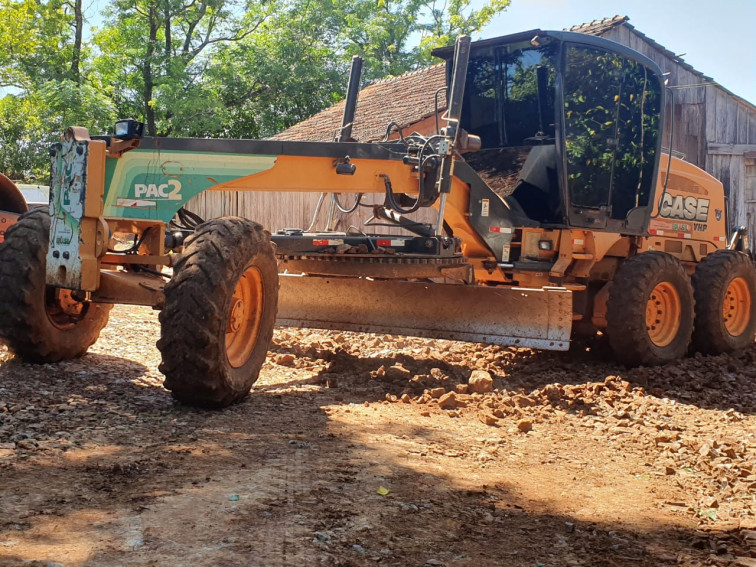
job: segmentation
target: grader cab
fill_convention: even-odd
[[[225,406],[247,396],[265,358],[275,324],[390,333],[565,350],[576,333],[606,333],[620,363],[661,364],[686,355],[690,346],[711,354],[743,347],[754,341],[756,274],[739,232],[727,235],[723,186],[705,172],[662,152],[665,94],[661,70],[645,56],[607,40],[573,33],[536,30],[472,44],[466,39],[436,53],[448,61],[448,101],[443,128],[431,135],[409,134],[378,143],[145,138],[137,121],[121,121],[112,136],[91,136],[82,128],[70,128],[53,152],[50,210],[29,212],[8,232],[0,253],[0,335],[18,356],[33,362],[51,362],[84,354],[105,324],[112,304],[148,305],[161,310],[159,347],[166,387],[182,402],[205,406]],[[301,191],[357,194],[352,209],[363,205],[362,195],[383,195],[383,202],[371,205],[374,219],[402,231],[369,232],[371,227],[345,232],[288,229],[272,234],[253,221],[232,216],[203,222],[184,205],[202,191]],[[433,206],[435,222],[418,222],[412,213]],[[346,109],[355,108],[357,89],[350,89]],[[345,129],[354,119],[347,110]]]

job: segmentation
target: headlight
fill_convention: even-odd
[[[128,140],[136,138],[141,138],[143,134],[144,124],[133,119],[125,119],[116,122],[114,130],[114,136],[119,139],[124,140]]]

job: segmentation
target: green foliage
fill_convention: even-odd
[[[0,0],[0,90],[0,145],[0,170],[15,177],[47,172],[47,145],[69,125],[87,126],[92,133],[107,133],[115,119],[129,117],[147,122],[149,135],[265,137],[280,131],[332,105],[344,96],[351,57],[358,54],[365,59],[363,82],[400,74],[431,62],[430,52],[434,47],[451,44],[459,34],[477,32],[508,5],[510,0],[487,0],[480,9],[472,9],[470,0],[452,0],[443,5],[421,0],[110,0],[105,10],[106,24],[77,42],[77,33],[86,17],[81,2],[61,0]]]
[[[271,135],[314,114],[338,101],[346,88],[347,64],[345,58],[334,57],[333,45],[337,41],[338,29],[333,4],[306,2],[293,2],[279,9],[262,23],[258,31],[242,41],[223,46],[212,61],[208,74],[212,89],[220,95],[220,112],[224,115],[222,135],[258,137]]]
[[[29,178],[33,175],[44,175],[46,161],[41,153],[36,149],[43,146],[45,141],[45,128],[42,121],[40,101],[38,97],[20,97],[13,95],[9,95],[0,100],[0,171],[13,179]]]
[[[62,3],[58,0],[51,0],[46,3],[33,0],[0,0],[0,86],[6,87],[10,86],[23,90],[31,90],[50,80],[58,80],[66,76],[71,56],[71,15],[66,12]]]
[[[109,128],[116,116],[114,104],[103,92],[98,76],[86,69],[83,77],[72,72],[75,16],[70,5],[59,0],[0,0],[0,86],[6,88],[5,96],[0,99],[0,171],[16,179],[32,176],[44,178],[48,175],[48,147],[70,125],[80,125],[99,131]],[[82,54],[89,55],[85,49]]]
[[[49,174],[49,148],[70,125],[86,126],[93,132],[109,132],[117,116],[113,104],[97,90],[87,85],[78,85],[70,80],[46,83],[35,92],[27,95],[7,95],[0,100],[0,171],[13,179],[23,179],[33,176],[39,179],[46,179]]]
[[[452,45],[459,35],[469,35],[481,30],[490,22],[492,18],[506,9],[512,0],[487,0],[479,10],[472,9],[470,0],[451,0],[439,8],[435,2],[420,2],[421,7],[427,10],[431,17],[426,21],[418,21],[418,28],[424,33],[418,47],[417,52],[420,60],[429,61],[431,50],[440,47]]]

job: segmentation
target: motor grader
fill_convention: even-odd
[[[162,371],[166,386],[181,403],[223,407],[247,396],[265,359],[275,324],[409,335],[566,351],[573,335],[605,333],[619,362],[630,365],[662,364],[686,355],[692,349],[713,354],[743,347],[754,342],[756,277],[742,230],[728,230],[723,185],[699,169],[662,151],[666,92],[662,72],[652,60],[609,40],[573,33],[535,30],[471,44],[467,37],[435,54],[447,60],[447,110],[439,117],[444,127],[428,134],[399,132],[377,143],[346,142],[358,94],[351,81],[342,131],[335,142],[147,138],[133,119],[117,123],[113,136],[91,136],[83,128],[70,128],[52,151],[50,211],[30,211],[8,230],[0,252],[0,334],[17,357],[33,362],[52,362],[84,354],[106,324],[112,304],[146,305],[160,310]],[[287,229],[271,234],[254,221],[229,216],[204,222],[184,207],[191,198],[204,191],[302,191],[356,195],[350,210],[370,205],[374,225],[401,229],[376,231],[371,225],[342,232]],[[413,213],[431,206],[435,222],[420,222]]]

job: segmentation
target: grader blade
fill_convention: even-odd
[[[571,292],[562,288],[536,289],[472,286],[395,281],[378,281],[348,278],[330,278],[281,274],[277,325],[406,335],[552,350],[568,350],[572,320],[572,303]]]

